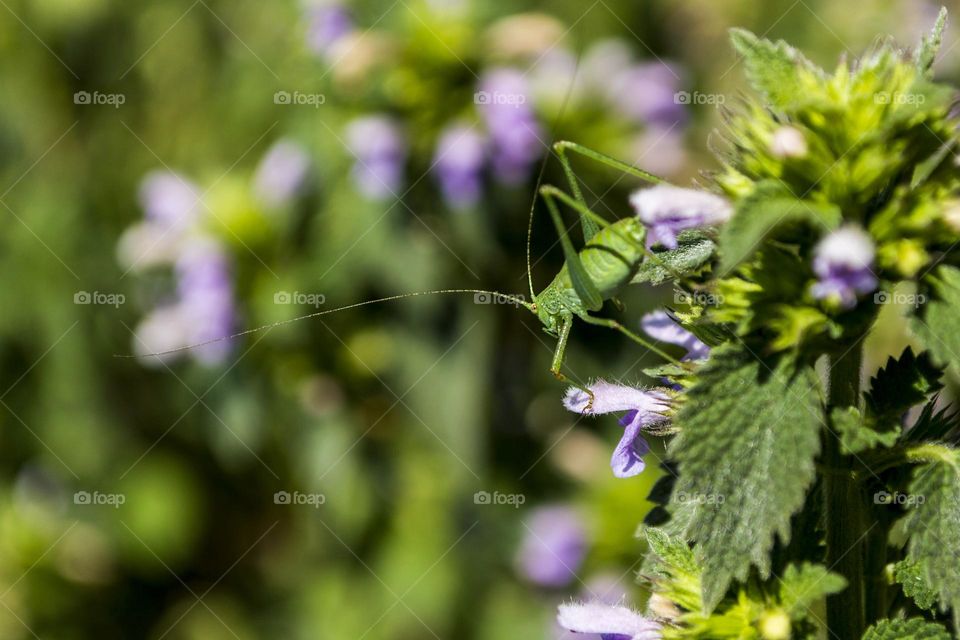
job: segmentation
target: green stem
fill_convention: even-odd
[[[825,434],[823,461],[830,471],[823,477],[826,539],[826,561],[829,569],[846,577],[848,587],[827,600],[827,622],[830,629],[837,637],[853,640],[861,638],[866,628],[865,562],[866,558],[867,506],[862,488],[855,478],[853,460],[842,454],[839,439],[832,427]],[[838,407],[859,406],[862,348],[858,346],[848,352],[835,354],[830,360],[828,413]]]

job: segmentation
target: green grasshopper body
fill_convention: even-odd
[[[566,260],[564,265],[552,282],[537,295],[530,291],[534,302],[527,307],[537,315],[546,332],[558,338],[550,370],[558,379],[567,380],[561,372],[567,343],[575,318],[587,323],[617,330],[652,351],[670,360],[675,360],[615,320],[590,315],[600,310],[606,300],[616,300],[616,295],[631,282],[647,253],[645,242],[646,230],[638,218],[633,216],[610,223],[587,207],[574,174],[563,152],[570,150],[651,182],[662,182],[659,178],[609,157],[570,142],[558,142],[553,146],[562,163],[574,197],[552,186],[543,186],[540,191],[559,235]],[[557,207],[556,201],[562,202],[579,213],[585,245],[578,253],[573,247]],[[592,405],[592,394],[584,385],[575,384],[590,395]]]
[[[644,257],[645,227],[635,218],[626,218],[618,221],[600,230],[577,255],[581,264],[603,300],[612,299],[627,285],[636,273]],[[568,267],[566,263],[551,283],[535,296],[536,313],[548,332],[556,334],[565,320],[571,317],[584,315],[587,311],[573,283]]]

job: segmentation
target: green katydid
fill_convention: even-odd
[[[477,289],[449,289],[401,294],[352,304],[258,327],[220,338],[171,350],[147,354],[151,356],[162,356],[253,333],[298,321],[383,302],[425,295],[459,293],[486,294],[523,306],[536,315],[547,333],[558,338],[550,369],[558,379],[568,381],[561,370],[570,333],[576,317],[587,323],[617,330],[636,342],[670,361],[675,359],[614,320],[590,315],[601,309],[604,301],[611,300],[631,281],[648,251],[645,245],[645,227],[635,215],[612,223],[590,210],[585,201],[566,152],[573,152],[652,183],[663,183],[662,179],[604,154],[569,141],[559,141],[552,146],[560,161],[574,197],[551,185],[540,186],[537,193],[543,198],[558,233],[565,258],[564,266],[554,279],[538,294],[534,292],[530,264],[530,236],[536,200],[531,208],[527,242],[527,269],[531,295],[530,303],[519,296]],[[559,201],[579,213],[585,244],[579,252],[574,249],[557,206]],[[592,393],[581,385],[570,382],[588,393],[592,399]]]

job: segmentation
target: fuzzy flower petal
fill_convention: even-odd
[[[650,450],[647,442],[642,435],[642,429],[650,424],[648,417],[638,411],[631,411],[620,420],[620,424],[625,427],[624,434],[614,450],[611,459],[611,467],[615,476],[619,478],[628,478],[640,474],[645,468],[643,457]]]
[[[658,640],[663,637],[660,632],[661,625],[624,606],[610,605],[594,602],[580,603],[561,604],[558,609],[558,622],[563,628],[578,633],[591,633],[600,634],[606,640]]]
[[[677,244],[676,236],[681,231],[686,229],[718,225],[727,221],[732,214],[732,208],[724,198],[708,192],[666,185],[659,185],[639,190],[631,194],[630,201],[640,219],[648,228],[647,244],[651,246],[659,244],[670,249],[676,248]]]
[[[588,387],[594,395],[592,408],[587,408],[590,399],[589,394],[579,388],[570,388],[564,399],[564,405],[568,410],[586,415],[595,415],[621,411],[628,412],[619,420],[624,429],[624,434],[614,451],[611,460],[611,467],[616,477],[625,478],[634,476],[644,471],[643,455],[649,452],[649,446],[641,434],[644,429],[667,420],[665,413],[669,408],[669,397],[664,391],[657,389],[644,389],[598,381]]]
[[[643,316],[641,320],[641,327],[645,333],[656,340],[680,346],[688,350],[683,360],[698,360],[705,359],[709,354],[709,347],[693,334],[682,327],[664,311],[654,311]]]
[[[669,408],[667,395],[660,391],[653,389],[647,390],[629,386],[610,383],[600,380],[588,386],[594,397],[593,406],[588,411],[589,396],[585,391],[571,386],[564,399],[564,406],[570,411],[587,415],[599,415],[613,412],[638,410],[646,414],[662,412]]]
[[[811,294],[818,299],[834,298],[839,301],[842,308],[849,309],[856,305],[857,296],[876,290],[878,281],[872,270],[875,256],[875,246],[867,233],[857,226],[849,225],[827,235],[814,249],[813,270],[819,280],[812,287]]]

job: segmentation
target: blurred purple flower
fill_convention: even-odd
[[[190,344],[188,337],[189,329],[181,307],[177,304],[169,304],[152,309],[138,324],[134,332],[132,344],[133,350],[140,358],[142,363],[151,367],[158,367],[170,360],[177,358],[179,354],[168,354],[160,356],[147,356],[153,353],[170,351]]]
[[[818,279],[810,291],[816,299],[836,299],[842,308],[849,309],[856,305],[857,297],[875,290],[878,285],[878,281],[872,270],[875,256],[875,246],[869,235],[858,226],[849,225],[832,232],[822,239],[814,249],[813,270]]]
[[[530,90],[523,75],[519,70],[508,68],[497,68],[485,73],[480,83],[480,89],[476,96],[476,101],[487,126],[492,145],[494,173],[501,182],[512,184],[523,180],[529,173],[531,165],[541,156],[544,150],[542,141],[543,134],[530,100]]]
[[[630,144],[630,148],[632,152],[632,164],[658,175],[673,175],[683,168],[687,159],[687,154],[682,129],[678,127],[665,127],[661,125],[649,125],[634,137]]]
[[[482,174],[486,153],[486,142],[483,136],[472,127],[465,125],[454,125],[449,127],[442,133],[437,145],[434,157],[434,168],[445,201],[451,206],[458,209],[472,206],[479,200],[482,190]]]
[[[626,117],[634,121],[654,125],[669,126],[681,123],[686,119],[686,108],[678,96],[680,81],[679,73],[671,66],[663,62],[636,63],[618,72],[609,72],[604,76],[610,79],[607,88],[607,93],[614,107]]]
[[[717,195],[703,191],[662,184],[636,191],[629,198],[640,219],[648,228],[647,246],[661,245],[669,249],[675,249],[677,245],[677,234],[684,229],[718,225],[727,221],[732,214],[732,208],[725,199]]]
[[[687,352],[682,360],[701,360],[707,358],[710,350],[708,346],[699,339],[692,333],[686,330],[667,313],[663,311],[654,311],[643,316],[641,320],[641,327],[645,333],[656,340],[683,347]]]
[[[201,204],[201,193],[198,187],[178,174],[170,171],[159,170],[148,173],[141,181],[138,195],[140,203],[148,220],[160,225],[165,229],[183,229],[196,220]]]
[[[178,304],[187,328],[186,344],[195,344],[228,336],[236,327],[236,315],[233,297],[233,287],[228,259],[220,244],[210,239],[202,238],[193,240],[183,251],[176,265]],[[232,348],[231,340],[224,340],[196,348],[192,353],[197,359],[206,364],[219,364],[228,356]]]
[[[574,580],[587,552],[587,543],[585,527],[575,510],[566,506],[544,506],[533,511],[526,525],[526,533],[519,549],[516,560],[518,568],[527,579],[540,586],[554,588],[563,587]]]
[[[307,42],[310,49],[320,55],[329,57],[336,43],[354,30],[354,22],[346,7],[338,3],[331,3],[312,6],[307,9],[307,18],[308,24]]]
[[[300,192],[306,181],[311,163],[309,155],[303,147],[292,140],[282,139],[277,142],[269,149],[260,162],[254,177],[254,191],[258,198],[271,207],[279,207],[285,205]]]
[[[618,423],[624,427],[624,434],[613,452],[611,466],[616,477],[627,478],[640,474],[646,468],[642,456],[649,452],[649,445],[641,434],[644,429],[668,421],[665,413],[670,407],[667,392],[657,389],[645,389],[610,383],[600,380],[588,386],[593,395],[593,401],[588,410],[590,395],[583,390],[573,387],[568,390],[563,402],[568,410],[585,415],[597,415],[615,412],[626,411]]]
[[[407,149],[402,131],[393,119],[384,115],[375,115],[354,119],[346,129],[347,145],[356,158],[352,173],[355,183],[362,194],[372,199],[382,200],[395,195],[402,185]]]
[[[559,605],[557,620],[562,627],[576,633],[587,633],[600,634],[603,640],[658,640],[663,637],[660,632],[661,625],[622,605],[611,605],[598,602],[574,603]]]

